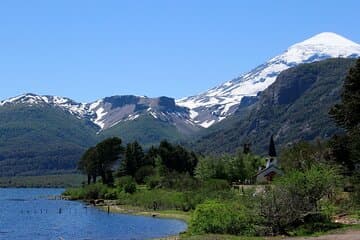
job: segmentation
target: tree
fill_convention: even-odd
[[[101,176],[104,184],[113,184],[112,168],[115,162],[120,159],[120,156],[123,152],[123,148],[121,145],[121,139],[114,137],[105,140],[101,142],[94,147],[89,148],[83,155],[80,160],[78,164],[78,169],[80,170],[88,176],[88,185],[91,181],[91,178],[95,184],[97,176]]]
[[[281,166],[286,172],[294,170],[306,171],[306,170],[310,169],[312,165],[322,163],[329,162],[330,158],[329,149],[324,147],[320,141],[316,144],[312,144],[305,141],[301,141],[291,146],[290,146],[283,150],[280,156]]]
[[[215,160],[214,158],[206,156],[201,158],[200,159],[197,165],[195,170],[195,174],[196,178],[197,178],[204,181],[213,178],[215,178],[216,175]]]
[[[92,178],[94,184],[96,182],[96,178],[98,174],[99,165],[98,160],[96,147],[91,147],[85,152],[78,163],[78,169],[82,171],[83,173],[87,175],[88,180],[88,184],[90,184]]]
[[[239,180],[243,182],[247,177],[246,169],[244,159],[244,155],[242,154],[238,154],[237,156],[231,157],[229,162],[228,163],[228,171],[227,169],[228,175],[228,180],[231,182],[235,181],[239,181]]]
[[[162,160],[162,164],[171,172],[171,171],[175,171],[181,173],[183,173],[188,172],[192,177],[195,173],[195,168],[197,164],[198,160],[196,155],[194,152],[190,152],[186,150],[186,149],[179,145],[175,145],[175,146],[165,140],[160,143],[158,150],[158,154]]]
[[[97,156],[99,164],[98,166],[99,168],[99,173],[102,178],[103,183],[106,184],[110,184],[110,180],[113,179],[111,174],[113,165],[120,159],[120,155],[122,154],[124,150],[121,144],[122,142],[120,138],[114,137],[113,138],[109,138],[103,141],[96,145],[96,149],[98,154]]]
[[[271,228],[274,235],[285,234],[295,226],[300,223],[304,223],[307,218],[313,216],[321,216],[322,212],[319,203],[321,199],[332,194],[335,190],[339,178],[337,174],[333,169],[319,165],[315,165],[303,172],[301,171],[293,171],[278,179],[274,182],[273,186],[267,188],[267,190],[260,196],[261,206],[259,209],[259,214],[263,219],[263,223]]]
[[[339,125],[343,127],[349,132],[359,129],[360,119],[360,57],[356,62],[355,66],[350,69],[348,74],[345,79],[341,96],[341,103],[337,104],[330,110],[330,114],[334,119],[337,123]]]
[[[121,175],[129,175],[133,177],[134,177],[138,169],[145,165],[145,158],[143,150],[139,143],[136,140],[135,142],[127,144],[127,146],[125,150],[125,156],[121,164],[120,169]]]
[[[336,161],[340,163],[347,168],[347,174],[352,175],[360,174],[360,173],[353,170],[360,164],[360,57],[349,71],[345,79],[341,96],[341,102],[332,108],[329,113],[339,126],[343,127],[346,131],[346,137],[334,137],[331,142],[333,155]],[[354,185],[360,183],[354,181]]]
[[[158,149],[155,147],[153,146],[152,145],[146,153],[145,158],[144,156],[145,165],[151,165],[155,167],[155,160],[158,156]]]

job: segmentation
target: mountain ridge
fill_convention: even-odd
[[[253,151],[265,153],[269,138],[273,135],[280,149],[301,140],[313,141],[319,138],[326,139],[332,136],[333,134],[342,132],[328,114],[331,107],[340,100],[341,88],[346,75],[349,70],[357,60],[353,59],[335,58],[312,63],[301,64],[295,67],[285,70],[277,77],[276,81],[265,90],[259,94],[256,102],[236,111],[233,115],[223,121],[212,126],[197,140],[195,144],[198,151],[204,154],[218,154],[234,152],[238,149],[245,143],[251,143]]]
[[[335,58],[339,57],[346,58],[354,58],[360,56],[360,45],[345,38],[337,34],[329,32],[325,32],[316,35],[308,39],[291,46],[281,54],[272,58],[265,63],[248,72],[241,75],[237,78],[233,79],[200,94],[176,100],[178,105],[189,108],[192,113],[192,120],[196,123],[206,128],[214,124],[223,120],[234,113],[240,104],[243,97],[254,97],[260,92],[264,90],[274,82],[276,78],[282,71],[300,64],[314,62],[330,58]]]

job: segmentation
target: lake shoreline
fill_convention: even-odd
[[[94,205],[82,200],[79,201],[83,203],[96,208],[100,210],[105,212],[119,214],[123,214],[137,216],[141,216],[157,218],[165,219],[176,220],[184,222],[187,226],[187,231],[190,219],[190,214],[182,211],[174,210],[162,210],[156,211],[146,210],[135,206],[127,205],[122,205],[114,204],[110,201],[108,206],[105,200],[104,204]],[[155,238],[155,240],[175,240],[180,239],[180,234],[185,233],[186,232],[181,232],[175,235],[171,235],[164,237],[159,238]],[[75,201],[77,200],[65,199],[71,201]]]

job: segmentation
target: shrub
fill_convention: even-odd
[[[190,229],[193,233],[198,234],[208,233],[221,234],[226,234],[247,235],[253,233],[253,229],[254,229],[251,215],[247,212],[246,208],[241,205],[233,203],[222,203],[211,201],[197,206],[195,211],[192,216],[190,223]]]
[[[146,183],[145,182],[145,178],[149,176],[151,176],[155,174],[155,170],[153,166],[149,165],[145,166],[143,166],[139,168],[135,174],[135,181],[140,184]]]
[[[108,191],[104,196],[105,199],[113,200],[117,199],[117,194],[118,194],[116,189],[109,189]]]
[[[290,230],[315,216],[322,214],[319,204],[320,200],[333,192],[338,178],[336,173],[334,170],[321,166],[314,166],[305,172],[295,171],[291,172],[275,181],[273,187],[269,187],[261,197],[261,201],[260,214],[263,218],[263,224],[270,227],[273,234],[285,234]]]
[[[97,184],[91,184],[85,187],[84,190],[84,194],[83,198],[86,199],[96,199],[105,198],[106,193],[108,192],[108,188],[107,186],[100,183],[95,183]]]
[[[135,182],[131,182],[127,183],[124,187],[124,192],[127,193],[132,194],[136,192],[136,186]]]
[[[229,185],[228,181],[221,179],[210,179],[205,181],[204,181],[202,185],[203,189],[205,189],[209,191],[219,191],[228,190],[230,189],[230,185]]]
[[[168,174],[162,178],[160,183],[162,187],[166,188],[173,189],[180,191],[194,190],[200,187],[200,181],[192,177],[188,174],[184,174],[173,172],[169,174]]]
[[[160,186],[161,179],[162,178],[156,175],[153,176],[149,176],[145,178],[146,185],[147,185],[149,189],[153,189],[159,186]]]
[[[134,180],[131,176],[123,176],[118,179],[116,184],[118,188],[126,193],[130,193],[131,194],[135,192],[136,190],[136,184]]]

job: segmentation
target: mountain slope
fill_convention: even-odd
[[[255,151],[262,152],[266,149],[270,136],[274,133],[277,144],[281,147],[300,140],[313,140],[317,138],[327,138],[339,130],[329,117],[328,112],[330,108],[340,99],[340,93],[343,80],[351,66],[355,63],[355,59],[344,59],[338,58],[307,64],[303,64],[298,66],[284,71],[277,77],[276,81],[258,96],[258,100],[255,104],[239,109],[229,118],[211,127],[208,131],[197,143],[198,150],[205,153],[212,153],[235,152],[244,142],[251,142]]]
[[[96,142],[95,134],[97,130],[96,126],[90,122],[76,117],[63,109],[53,107],[47,104],[42,104],[30,105],[22,103],[16,104],[7,104],[0,107],[0,176],[21,175],[34,175],[55,172],[73,171],[76,167],[76,163],[79,158],[85,149]]]
[[[342,37],[334,33],[325,32],[317,35],[309,39],[291,46],[283,53],[271,59],[264,64],[257,67],[251,71],[223,84],[201,94],[177,100],[178,105],[186,107],[190,109],[192,120],[196,123],[206,128],[226,118],[235,112],[242,100],[244,96],[255,96],[260,92],[264,90],[273,83],[278,75],[285,70],[303,63],[308,63],[336,57],[353,58],[360,56],[360,45]]]
[[[105,131],[109,132],[114,127],[122,123],[127,122],[127,125],[141,116],[146,116],[145,119],[152,120],[157,120],[169,125],[169,127],[174,127],[180,132],[178,133],[187,135],[193,133],[199,129],[199,127],[189,120],[189,110],[183,107],[177,106],[174,99],[168,97],[150,98],[142,96],[137,96],[129,95],[127,96],[114,96],[105,98],[90,104],[88,104],[88,109],[92,112],[94,117],[90,119],[99,126],[101,127],[101,131]]]
[[[172,125],[148,115],[142,115],[131,121],[124,121],[119,123],[114,126],[103,131],[99,133],[99,138],[104,139],[108,137],[116,136],[120,136],[124,142],[128,142],[137,141],[141,143],[145,148],[158,144],[161,140],[166,139],[170,141],[175,142],[180,141],[184,139],[184,135],[181,134],[174,125]]]

